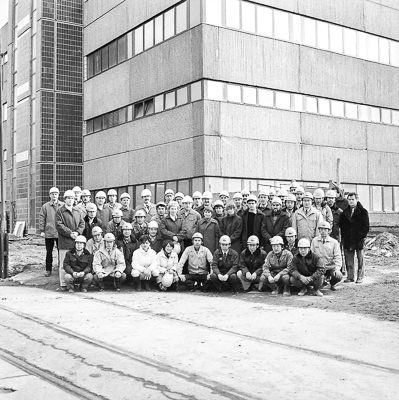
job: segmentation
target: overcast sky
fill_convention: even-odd
[[[8,0],[0,0],[0,28],[3,27],[4,24],[7,23],[8,15]]]

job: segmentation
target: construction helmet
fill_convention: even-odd
[[[193,200],[191,196],[187,195],[185,195],[182,200],[182,203],[193,203]]]
[[[319,224],[318,229],[324,229],[322,228],[329,229],[330,231],[331,227],[330,223],[326,221],[323,221]]]
[[[197,232],[193,234],[192,239],[199,238],[202,240],[203,240],[203,235],[199,232]]]
[[[288,201],[292,201],[296,202],[296,198],[294,194],[290,193],[289,192],[285,200]]]
[[[171,189],[166,189],[164,193],[164,195],[166,195],[170,194],[174,196],[174,191]]]
[[[228,197],[226,198],[230,198],[229,192],[225,191],[221,191],[219,195],[219,198],[223,196]]]
[[[73,192],[77,192],[81,193],[82,191],[82,190],[79,186],[75,186],[72,190]]]
[[[317,189],[313,192],[313,197],[316,198],[324,198],[324,193],[323,189],[319,188]]]
[[[247,197],[247,204],[249,201],[253,201],[257,202],[257,197],[255,195],[251,194]]]
[[[104,191],[98,191],[95,196],[95,198],[104,198],[105,200],[106,196],[106,195]]]
[[[335,190],[328,190],[326,193],[326,198],[336,198],[337,193],[336,192]]]
[[[219,206],[224,208],[224,203],[220,200],[216,200],[213,204],[213,208],[215,208]]]
[[[75,198],[75,194],[72,190],[69,190],[65,191],[63,196],[64,198],[64,199],[68,197],[72,197]]]
[[[91,196],[91,193],[88,189],[84,189],[81,194],[83,196]]]
[[[259,245],[259,238],[255,235],[251,235],[247,240],[247,244],[255,244]]]
[[[263,196],[267,196],[269,195],[269,191],[267,189],[263,188],[259,190],[258,197]]]
[[[202,198],[202,196],[201,192],[197,191],[195,191],[192,196],[193,200],[195,198]]]
[[[213,197],[211,192],[207,191],[205,191],[204,193],[203,191],[202,198],[212,199]]]
[[[222,244],[231,244],[231,240],[229,236],[227,235],[222,235],[219,240],[219,243]]]
[[[123,216],[123,212],[119,209],[114,209],[112,212],[112,217],[121,217]]]
[[[298,241],[298,248],[309,248],[311,247],[310,242],[308,239],[304,238],[303,238]]]
[[[59,189],[57,187],[53,187],[49,190],[49,194],[54,193],[59,193]]]
[[[272,245],[284,245],[284,242],[281,236],[275,236],[270,239],[271,246]]]
[[[137,210],[134,216],[137,217],[146,217],[146,212],[142,209],[138,209],[140,210]]]
[[[239,192],[235,193],[233,196],[233,200],[239,198],[239,199],[243,199],[243,197],[241,193]]]
[[[282,201],[279,197],[275,196],[271,201],[272,205],[273,203],[277,203],[281,205],[282,205]]]
[[[180,192],[177,192],[174,197],[174,199],[180,198],[182,199],[184,198],[184,194]]]
[[[313,200],[313,195],[309,192],[305,192],[302,197],[302,199],[304,199],[308,198],[312,200]]]
[[[154,220],[150,221],[148,224],[148,228],[156,228],[158,229],[159,227],[158,223]]]
[[[296,188],[295,189],[299,187],[299,184],[294,180],[293,179],[290,185],[290,189],[292,188]]]
[[[285,236],[287,237],[292,236],[296,236],[297,234],[296,229],[292,227],[288,227],[285,231]]]
[[[102,228],[98,226],[94,226],[92,229],[92,236],[99,234],[102,234],[103,232]]]
[[[296,188],[296,192],[295,193],[299,194],[297,193],[301,193],[303,194],[305,192],[303,187],[299,186]]]
[[[129,198],[131,198],[129,194],[130,193],[124,192],[126,193],[123,193],[120,197],[121,200],[125,198],[131,199]]]
[[[85,236],[81,235],[80,235],[76,237],[75,242],[84,243],[86,244],[87,242],[87,240]]]
[[[97,206],[93,203],[88,203],[86,207],[86,211],[88,212],[89,211],[97,211]]]
[[[288,194],[287,190],[283,189],[279,189],[278,193],[277,191],[277,196],[279,196],[286,197]]]
[[[104,240],[105,241],[109,241],[107,242],[115,241],[115,236],[111,233],[107,233],[106,235],[105,233]]]
[[[122,231],[125,230],[133,230],[133,227],[131,223],[125,223],[124,225],[123,223],[122,230]]]
[[[150,190],[148,189],[144,189],[143,191],[142,189],[141,196],[141,197],[148,196],[152,196],[152,194]]]
[[[172,285],[173,281],[173,274],[169,272],[166,272],[163,276],[161,280],[161,284],[166,288],[168,288]]]

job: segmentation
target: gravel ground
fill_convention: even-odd
[[[366,277],[364,283],[360,285],[354,284],[338,284],[336,292],[331,292],[327,286],[323,291],[325,296],[321,298],[310,296],[299,297],[294,295],[289,298],[273,297],[266,293],[252,292],[248,294],[244,293],[237,295],[244,301],[274,304],[300,308],[307,307],[323,309],[327,309],[349,313],[368,315],[382,320],[399,321],[399,254],[388,257],[377,255],[375,251],[368,251],[365,258],[366,268]],[[19,275],[15,278],[24,277],[19,280],[26,285],[39,287],[50,290],[56,290],[58,286],[58,271],[54,271],[53,275],[49,278],[44,278],[44,263],[45,253],[44,240],[39,237],[10,241],[10,255],[9,276]],[[0,285],[11,285],[20,284],[9,278],[0,281]],[[198,292],[198,295],[217,296],[211,293],[203,294]],[[229,294],[222,294],[222,296],[229,296]]]

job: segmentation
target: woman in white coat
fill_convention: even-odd
[[[176,288],[178,280],[177,265],[178,267],[178,256],[174,249],[174,244],[172,240],[165,240],[162,247],[161,251],[157,253],[157,255],[154,263],[153,270],[156,270],[160,273],[156,279],[158,285],[161,290],[165,291],[169,288]]]

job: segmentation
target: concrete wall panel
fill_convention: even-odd
[[[386,7],[378,4],[374,1],[364,1],[364,20],[365,30],[379,35],[386,36],[390,37],[396,40],[399,40],[399,16],[398,1],[395,1],[396,5],[396,10],[390,6]]]
[[[373,151],[387,151],[394,153],[399,153],[399,128],[397,127],[379,124],[367,124],[367,146],[368,150]]]
[[[369,182],[370,184],[387,185],[399,185],[399,154],[393,153],[380,152],[376,152],[370,151],[368,154],[368,162],[369,160],[368,168]]]
[[[326,146],[357,149],[366,149],[367,144],[366,139],[366,124],[361,122],[338,118],[334,118],[311,114],[301,113],[301,131],[302,143]]]
[[[346,182],[363,183],[367,183],[367,151],[363,150],[355,150],[338,148],[302,145],[302,179],[309,181],[322,181],[327,182],[331,179],[336,179],[336,170],[337,160],[339,157],[341,161],[340,165],[341,181]]]

